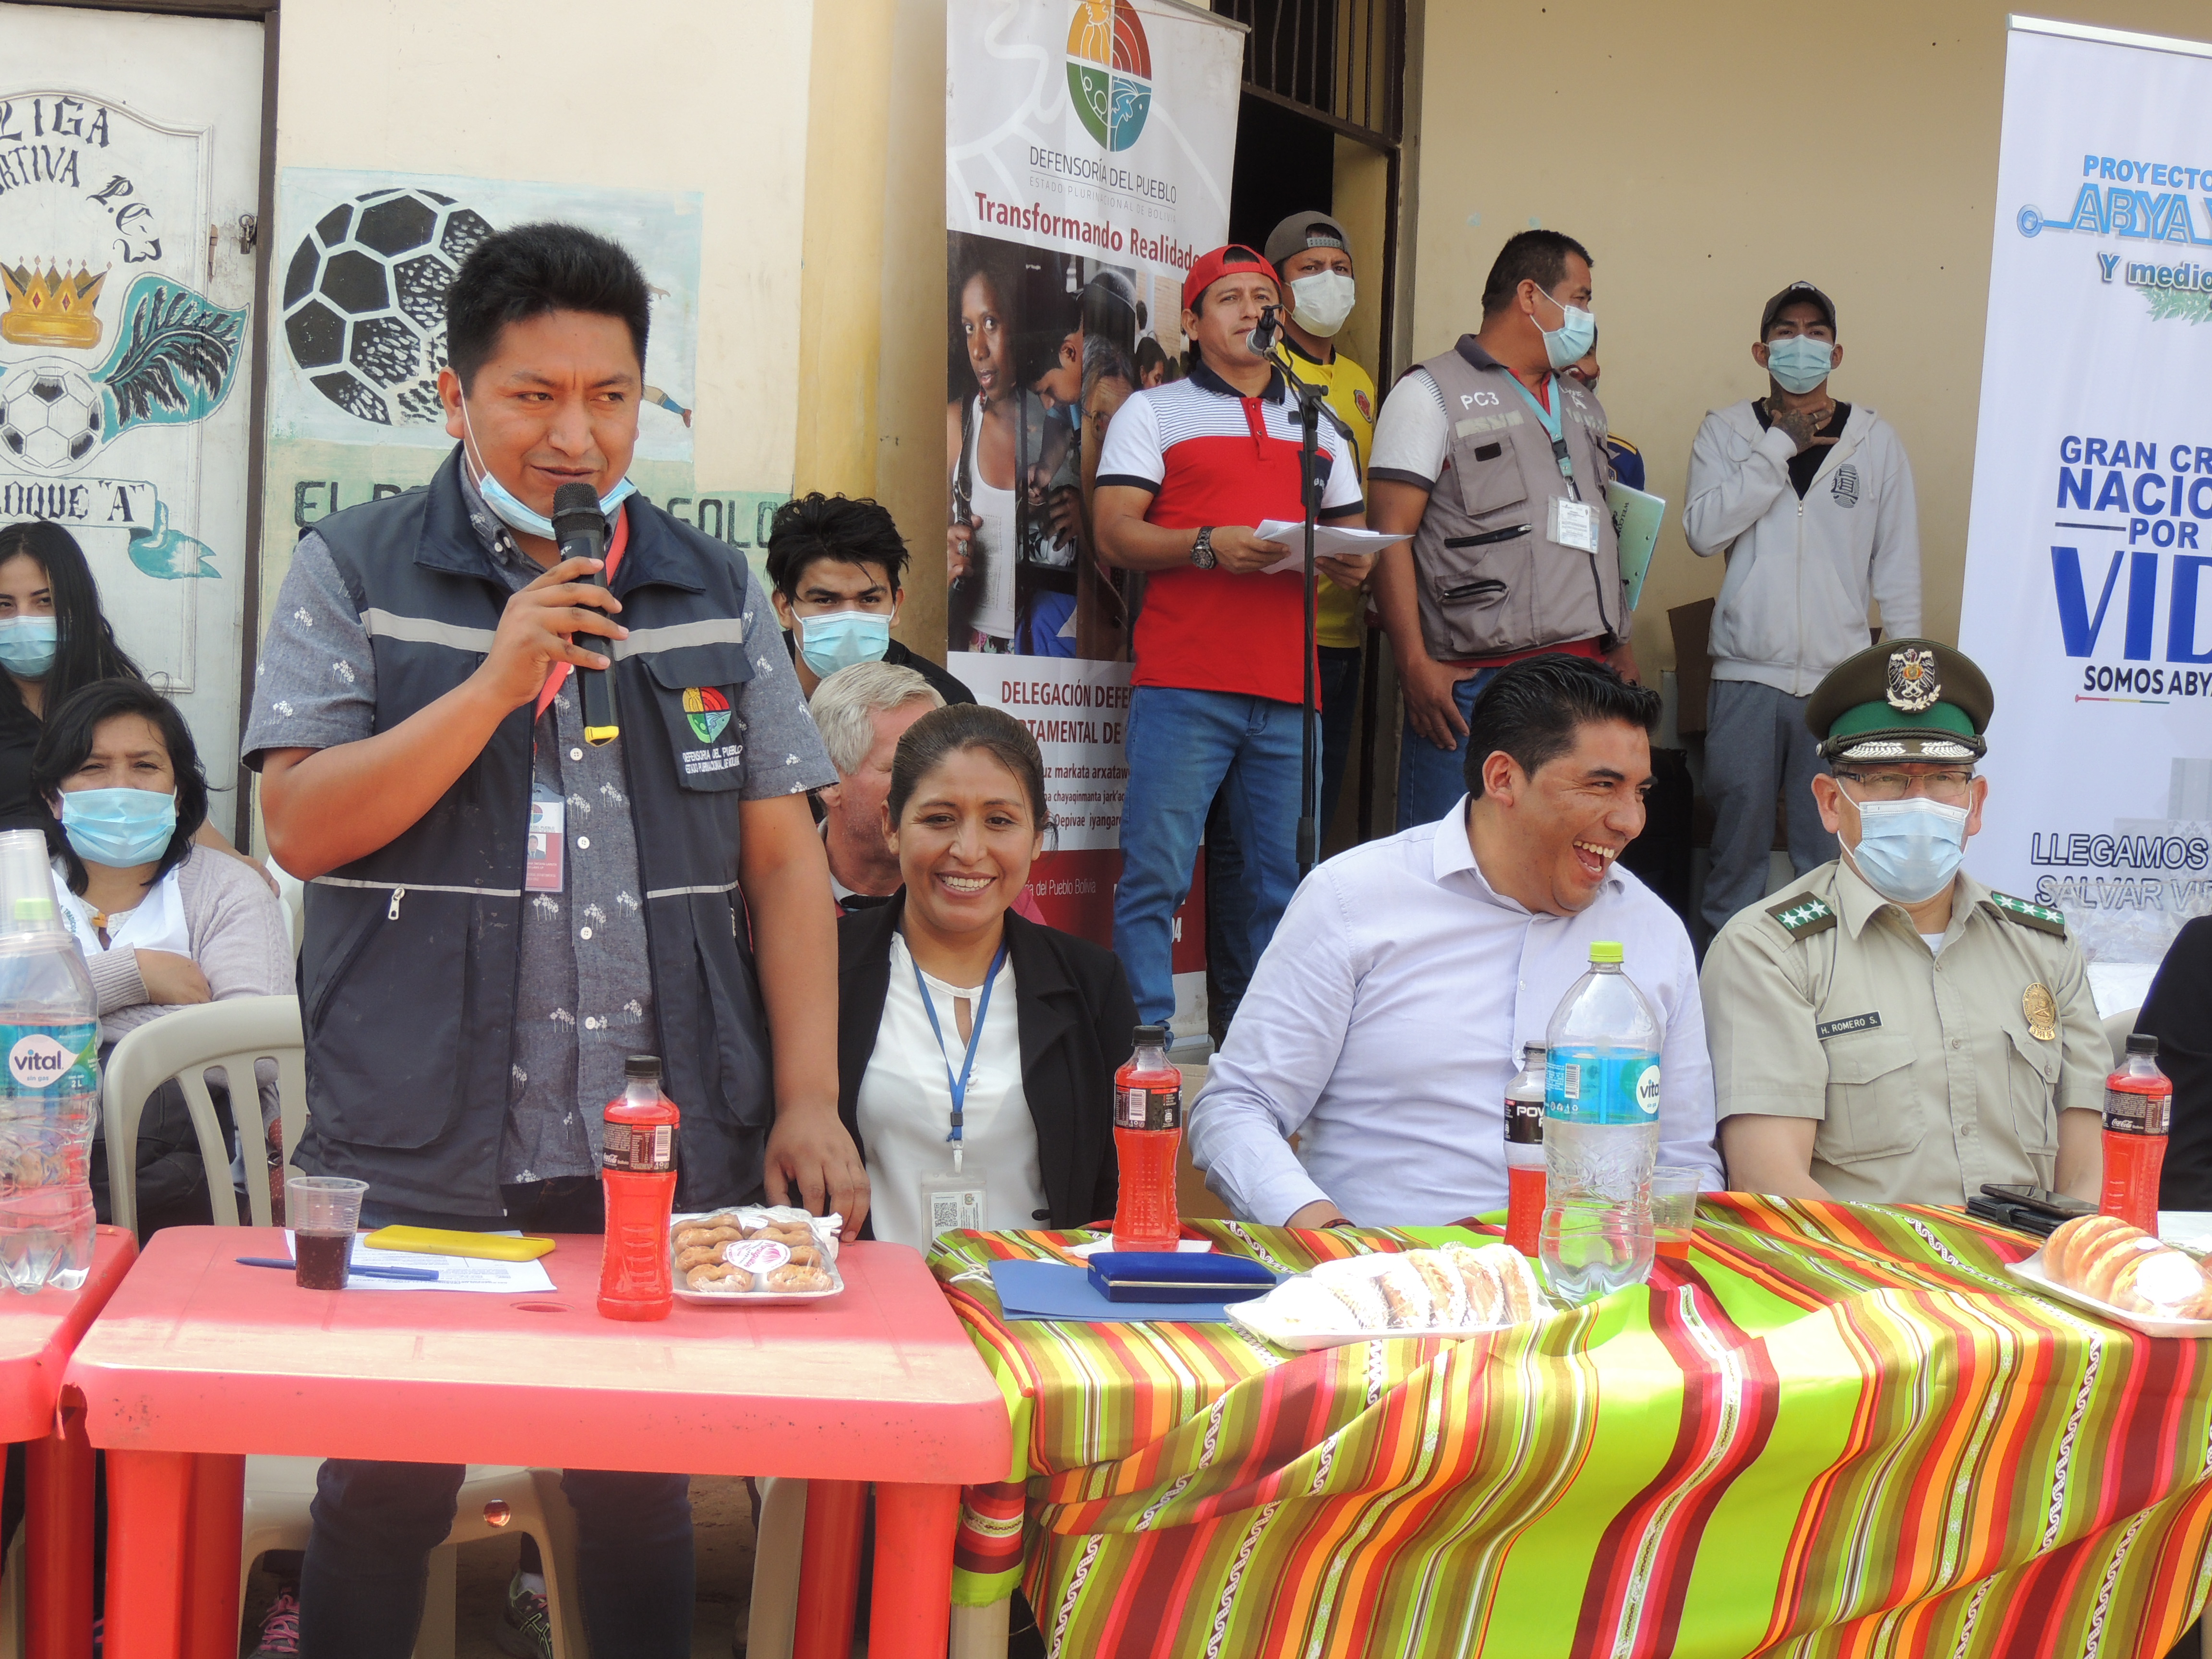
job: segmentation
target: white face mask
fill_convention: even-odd
[[[1289,284],[1294,301],[1291,318],[1302,328],[1322,337],[1333,337],[1342,326],[1355,302],[1355,280],[1350,275],[1328,270],[1296,279]]]

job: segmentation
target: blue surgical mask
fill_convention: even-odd
[[[52,669],[57,652],[58,623],[52,616],[21,616],[0,621],[0,665],[18,678],[32,680],[42,679]]]
[[[1569,305],[1547,294],[1544,296],[1561,309],[1565,319],[1559,331],[1545,330],[1538,324],[1545,343],[1548,362],[1554,371],[1563,371],[1584,359],[1594,347],[1597,329],[1591,312]]]
[[[1968,810],[1920,798],[1909,798],[1899,801],[1851,803],[1861,817],[1861,837],[1849,855],[1862,876],[1885,897],[1903,904],[1918,903],[1935,896],[1951,882],[1963,860]]]
[[[156,861],[167,849],[176,829],[177,806],[174,795],[133,788],[92,788],[64,793],[61,796],[61,823],[70,844],[83,860],[106,866],[129,868]]]
[[[1769,372],[1778,385],[1791,394],[1807,394],[1825,381],[1831,373],[1833,349],[1832,343],[1799,334],[1767,342]]]
[[[515,532],[551,540],[557,539],[552,520],[526,505],[490,472],[478,453],[472,457],[477,468],[471,476],[488,508]],[[602,516],[611,519],[624,501],[635,493],[635,485],[626,475],[599,503]],[[470,449],[476,447],[465,398],[460,404]]]
[[[848,611],[796,618],[800,635],[800,653],[809,669],[819,678],[825,678],[844,668],[884,659],[890,640],[890,618],[884,614]]]

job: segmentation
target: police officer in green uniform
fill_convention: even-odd
[[[2080,951],[2059,912],[1988,889],[1960,868],[1967,839],[1978,832],[1988,786],[1974,771],[1995,700],[1984,675],[1955,648],[1923,638],[1879,643],[1837,665],[1814,691],[1805,717],[1834,774],[1811,780],[1817,808],[1844,854],[1797,880],[1773,902],[1740,911],[1715,938],[1700,978],[1729,1188],[1804,1199],[1961,1206],[1986,1182],[2031,1182],[2094,1202],[2100,1182],[2101,1085],[2111,1062]]]

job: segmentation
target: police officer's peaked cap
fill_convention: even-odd
[[[1820,742],[1819,754],[1832,762],[1969,763],[1986,752],[1983,733],[1994,710],[1994,696],[1986,677],[1971,659],[1953,647],[1924,637],[1887,641],[1858,653],[1829,672],[1808,701],[1805,723]]]

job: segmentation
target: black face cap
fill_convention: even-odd
[[[649,1054],[632,1054],[625,1060],[624,1073],[626,1078],[658,1081],[661,1075],[661,1064],[657,1056]]]
[[[1802,280],[1792,283],[1770,299],[1764,308],[1759,332],[1760,341],[1765,341],[1774,325],[1779,312],[1790,305],[1802,302],[1814,304],[1820,309],[1832,332],[1836,331],[1836,313],[1833,302],[1825,293],[1811,283]]]
[[[2158,1039],[2153,1035],[2139,1032],[2130,1034],[2126,1041],[2126,1054],[2155,1056],[2158,1051]]]

